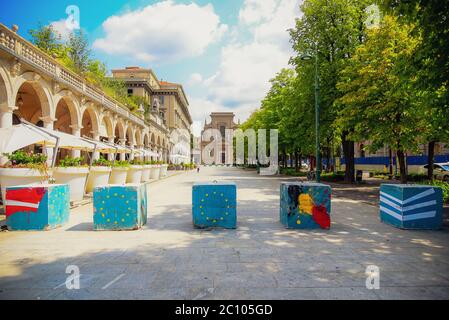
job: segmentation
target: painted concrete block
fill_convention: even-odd
[[[37,230],[44,231],[54,229],[64,225],[69,221],[70,207],[70,194],[68,185],[52,184],[44,184],[46,185],[6,187],[6,201],[5,210],[7,219],[6,223],[9,229],[14,231],[24,231]]]
[[[380,217],[381,221],[392,226],[403,229],[416,229],[433,230],[441,228],[443,221],[443,202],[442,189],[437,187],[420,185],[406,185],[382,184],[380,191]]]
[[[113,230],[111,231],[130,230],[135,230],[139,229],[146,224],[147,218],[148,201],[147,194],[147,184],[128,184],[126,185],[114,185],[100,186],[94,189],[94,197],[93,201],[94,205],[94,230],[100,231]]]
[[[230,183],[226,182],[220,183],[195,183],[192,190],[193,214],[193,223],[195,228],[216,228],[235,229],[237,226],[237,188],[235,183]]]
[[[331,187],[327,185],[315,183],[305,183],[287,182],[281,183],[280,192],[280,220],[283,225],[290,229],[330,229],[331,225]]]

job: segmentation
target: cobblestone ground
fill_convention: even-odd
[[[300,231],[283,229],[278,220],[279,183],[286,178],[258,176],[255,172],[231,168],[202,168],[201,173],[187,172],[150,185],[150,201],[149,224],[140,231],[126,232],[92,232],[92,206],[88,205],[72,210],[70,223],[63,228],[47,232],[0,232],[0,299],[18,298],[23,299],[449,299],[449,231],[403,231],[379,223],[377,207],[360,200],[337,196],[333,200],[333,225],[331,231]],[[191,219],[191,186],[195,181],[227,180],[238,182],[238,230],[201,231],[193,229]],[[370,264],[380,267],[380,290],[367,290],[365,270]],[[77,265],[81,273],[79,290],[68,290],[65,285],[67,265]]]

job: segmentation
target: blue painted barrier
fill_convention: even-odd
[[[382,184],[380,191],[380,217],[381,221],[398,228],[405,229],[414,229],[433,230],[441,228],[443,220],[443,213],[442,215],[443,206],[442,189],[437,187],[418,185],[406,185]]]
[[[33,230],[44,231],[57,228],[67,223],[69,219],[70,209],[70,194],[68,185],[55,185],[20,186],[6,187],[6,193],[5,210],[7,219],[6,223],[9,229],[13,231],[28,231]]]
[[[315,229],[319,228],[326,229],[330,229],[331,225],[331,220],[330,216],[331,210],[331,187],[327,185],[315,183],[303,183],[287,182],[281,183],[280,192],[280,220],[283,225],[290,229]]]
[[[235,229],[237,226],[237,188],[235,183],[197,183],[193,186],[192,193],[192,197],[193,207],[192,211],[193,215],[193,223],[195,228],[216,228]]]
[[[139,229],[146,224],[147,220],[148,201],[147,194],[147,184],[128,184],[126,185],[115,185],[101,186],[94,189],[94,197],[93,201],[94,205],[94,230],[98,231],[113,230],[111,231],[130,230],[135,230]]]

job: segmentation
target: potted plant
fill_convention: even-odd
[[[6,192],[6,187],[14,186],[38,184],[41,183],[48,183],[49,174],[46,162],[47,160],[47,156],[43,154],[36,154],[32,152],[17,151],[11,154],[3,154],[9,160],[5,165],[0,167],[0,182],[2,195],[2,199],[5,200]]]
[[[143,163],[141,160],[135,159],[130,162],[129,172],[128,170],[128,172],[126,182],[129,183],[141,183],[142,178],[142,174],[144,167],[143,168]]]
[[[109,180],[109,184],[120,185],[126,184],[127,175],[129,170],[130,166],[129,162],[125,161],[115,161],[112,166],[112,171]]]
[[[154,161],[153,170],[152,169],[150,178],[155,180],[159,179],[160,175],[161,166],[158,161]]]
[[[92,193],[95,187],[108,184],[110,175],[112,170],[112,162],[108,160],[107,161],[104,157],[100,157],[100,159],[94,161],[90,170],[87,182],[86,189],[86,193]]]
[[[143,167],[141,182],[147,182],[150,180],[152,168],[152,162],[150,161],[145,161]]]
[[[82,157],[74,158],[68,156],[61,160],[60,159],[58,166],[54,168],[53,173],[53,177],[56,183],[61,184],[68,184],[70,192],[70,202],[81,201],[84,197],[84,193],[86,182],[87,177],[89,173],[89,169],[87,165],[82,164],[84,160]]]
[[[168,164],[162,162],[161,165],[160,173],[160,177],[166,177],[167,175],[168,168]]]

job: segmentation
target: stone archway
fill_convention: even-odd
[[[14,111],[14,115],[19,119],[23,118],[25,120],[37,125],[41,126],[45,125],[42,120],[46,118],[51,119],[50,101],[48,99],[41,86],[36,82],[31,82],[25,81],[19,88],[15,97],[15,104],[18,108]]]
[[[107,116],[104,116],[101,121],[101,124],[99,132],[100,132],[100,139],[103,140],[109,141],[113,142],[110,139],[115,136],[113,123],[111,118]]]
[[[53,123],[54,130],[62,132],[69,134],[75,134],[79,127],[79,118],[78,113],[73,101],[67,97],[62,97],[56,105],[54,117],[54,125]],[[68,150],[64,149],[60,149],[57,157],[57,161],[71,155],[74,156],[79,156],[79,152],[72,152]]]
[[[97,115],[95,111],[92,107],[89,107],[84,110],[82,118],[82,123],[81,136],[84,137],[82,136],[93,138],[98,138],[94,136],[99,132],[99,123]]]
[[[64,97],[59,100],[57,104],[56,103],[54,129],[58,131],[64,132],[69,134],[73,134],[73,128],[77,128],[80,126],[78,113],[73,101],[70,98]]]
[[[10,79],[7,73],[4,68],[0,65],[0,128],[12,126],[12,114],[14,106],[12,99],[12,91]]]

